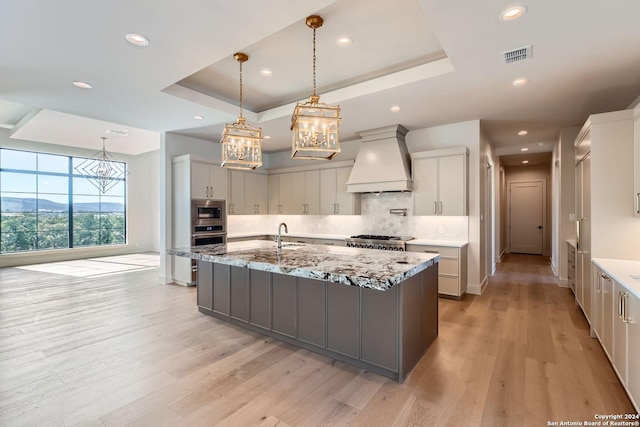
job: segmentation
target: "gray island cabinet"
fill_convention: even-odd
[[[438,335],[438,256],[434,255],[315,245],[290,245],[277,250],[272,242],[251,241],[172,250],[168,253],[198,259],[197,302],[199,311],[281,340],[402,382]]]

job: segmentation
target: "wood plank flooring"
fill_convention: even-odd
[[[482,296],[467,295],[460,301],[439,299],[439,336],[403,385],[388,379],[239,328],[197,312],[195,288],[158,284],[157,255],[140,255],[0,269],[0,426],[343,426],[547,426],[549,421],[595,421],[594,415],[635,412],[597,341],[590,338],[587,323],[575,304],[570,290],[558,287],[544,257],[511,255],[499,267]]]

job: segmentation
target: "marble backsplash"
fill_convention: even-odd
[[[420,239],[468,241],[468,217],[453,216],[449,217],[439,216],[413,216],[412,201],[411,193],[368,193],[361,196],[361,215],[228,215],[228,229],[230,234],[271,231],[275,233],[280,222],[286,222],[290,233],[296,232],[310,234],[344,235],[367,234],[399,235],[410,236]],[[407,209],[407,216],[390,214],[390,209]]]

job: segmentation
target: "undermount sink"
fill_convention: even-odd
[[[283,243],[280,249],[297,249],[306,245],[302,243]]]

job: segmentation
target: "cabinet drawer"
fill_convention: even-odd
[[[438,293],[442,294],[455,296],[459,296],[459,277],[452,277],[440,275],[438,277]]]
[[[438,253],[442,256],[453,258],[457,258],[459,257],[458,253],[459,249],[455,247],[434,246],[412,245],[407,245],[407,250],[414,252]]]
[[[450,275],[457,276],[459,275],[458,262],[458,258],[453,258],[441,256],[438,267],[439,274],[445,274]]]

